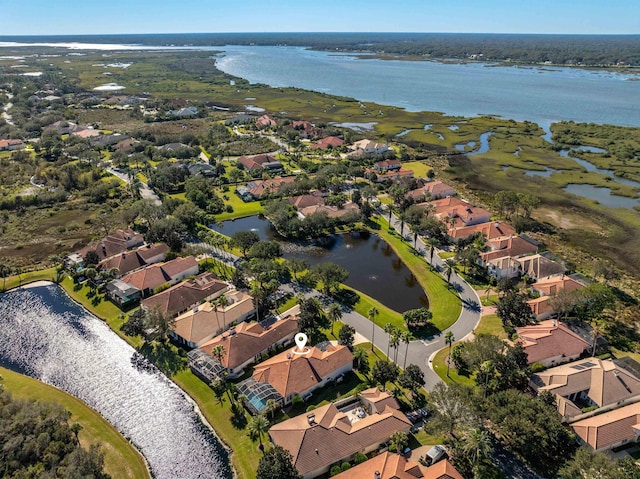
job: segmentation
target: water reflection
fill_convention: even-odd
[[[231,478],[227,453],[209,429],[201,422],[190,401],[180,389],[155,368],[135,358],[135,350],[123,341],[103,322],[69,299],[58,286],[51,285],[13,291],[0,296],[0,364],[51,384],[77,397],[95,409],[138,447],[148,461],[155,478],[162,479]]]

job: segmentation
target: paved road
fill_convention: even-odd
[[[142,198],[146,200],[150,200],[154,204],[159,206],[163,204],[160,199],[154,191],[144,182],[140,181],[139,192]],[[118,171],[111,167],[105,167],[105,170],[117,177],[123,181],[128,185],[130,182],[129,175],[121,171]]]

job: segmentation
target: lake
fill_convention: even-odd
[[[107,324],[89,313],[67,296],[61,288],[55,285],[45,285],[10,291],[0,296],[0,364],[55,386],[80,399],[96,410],[136,446],[146,458],[156,479],[231,479],[228,454],[211,430],[201,421],[193,403],[178,387],[159,371],[143,361],[144,367],[134,360],[138,353],[111,330]],[[216,400],[211,392],[211,401]]]
[[[432,61],[417,61],[358,59],[352,55],[308,50],[298,47],[252,46],[225,46],[216,63],[219,69],[227,73],[244,78],[253,83],[262,83],[276,87],[295,87],[405,108],[410,111],[439,111],[448,115],[467,116],[490,114],[517,120],[529,120],[544,126],[556,121],[565,120],[633,126],[640,126],[640,81],[630,81],[633,76],[611,72],[576,68],[508,67],[476,63],[444,63]]]
[[[297,258],[304,259],[313,265],[323,262],[333,262],[346,268],[350,274],[345,284],[374,298],[386,306],[399,312],[422,307],[428,307],[428,300],[422,288],[415,277],[387,243],[375,235],[366,232],[360,233],[356,232],[329,236],[312,242],[296,243],[284,241],[273,228],[267,219],[255,216],[227,221],[210,227],[223,234],[230,236],[239,231],[254,231],[264,240],[276,240],[281,242],[284,257],[288,259]]]

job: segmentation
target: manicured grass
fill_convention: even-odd
[[[413,170],[415,178],[427,178],[428,173],[433,169],[424,162],[418,161],[413,161],[411,162],[407,162],[402,165],[404,169]]]
[[[492,306],[497,304],[498,300],[498,295],[496,294],[490,294],[487,298],[486,294],[481,294],[483,295],[480,295],[481,300],[481,304],[484,306]]]
[[[182,193],[170,194],[169,197],[182,201],[186,201],[186,195],[183,191]]]
[[[434,272],[423,258],[415,252],[411,244],[401,240],[395,230],[390,230],[388,222],[383,218],[378,216],[371,219],[381,227],[373,231],[386,241],[403,261],[416,277],[418,281],[425,291],[429,300],[429,308],[433,315],[432,324],[441,331],[455,323],[460,315],[462,306],[459,297],[442,276]]]
[[[478,335],[483,334],[493,335],[498,337],[501,339],[507,339],[508,337],[503,327],[501,319],[495,314],[487,315],[482,317],[478,325],[474,330],[474,334]]]
[[[464,384],[472,386],[475,385],[473,379],[468,377],[459,375],[452,365],[449,372],[449,376],[447,376],[447,368],[446,359],[450,349],[446,347],[439,351],[434,357],[432,363],[433,369],[444,382],[448,384],[455,382],[455,383]]]
[[[386,195],[381,195],[377,198],[379,199],[380,203],[387,205],[393,204],[393,200],[390,196]]]
[[[217,222],[254,215],[262,213],[264,209],[259,201],[248,202],[246,203],[235,193],[236,187],[234,186],[229,188],[229,192],[223,192],[220,190],[215,191],[221,198],[224,194],[229,199],[224,199],[225,205],[231,205],[234,210],[230,213],[224,212],[215,216]]]
[[[447,259],[452,258],[456,255],[455,254],[454,252],[446,251],[442,250],[444,251],[440,251],[437,253],[440,258],[444,260]]]
[[[0,286],[1,288],[3,283],[5,285],[4,289],[7,290],[17,287],[21,284],[23,285],[29,283],[37,281],[53,281],[56,273],[54,268],[50,268],[43,270],[35,271],[7,277],[5,282],[0,278]]]
[[[444,439],[444,435],[435,435],[425,432],[424,428],[422,428],[417,432],[412,434],[421,446],[428,445],[434,445],[443,444]]]
[[[400,313],[389,308],[373,298],[357,290],[343,285],[343,288],[355,292],[361,299],[354,305],[354,310],[368,319],[369,310],[373,307],[377,309],[379,313],[375,318],[375,323],[382,328],[388,323],[390,323],[404,331],[408,330],[404,322]]]
[[[28,377],[0,367],[1,384],[15,397],[25,399],[40,401],[55,402],[73,414],[69,422],[81,424],[82,428],[78,436],[81,444],[86,450],[92,444],[98,443],[105,456],[105,471],[114,478],[129,478],[134,479],[150,477],[144,459],[130,443],[108,422],[95,411],[78,399],[54,387]]]

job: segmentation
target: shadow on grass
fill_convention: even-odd
[[[359,385],[365,383],[356,374],[349,370],[344,376],[341,383],[331,382],[325,386],[318,390],[314,391],[313,395],[307,404],[317,406],[324,401],[332,402],[353,390]]]
[[[441,330],[431,323],[428,323],[422,326],[410,328],[410,332],[418,339],[426,339],[441,335]]]
[[[360,299],[360,296],[354,291],[346,289],[340,289],[331,295],[336,301],[349,308],[353,310]]]
[[[186,368],[186,359],[180,355],[177,349],[169,343],[153,341],[155,342],[145,342],[139,350],[142,355],[150,361],[167,376],[171,376]]]

